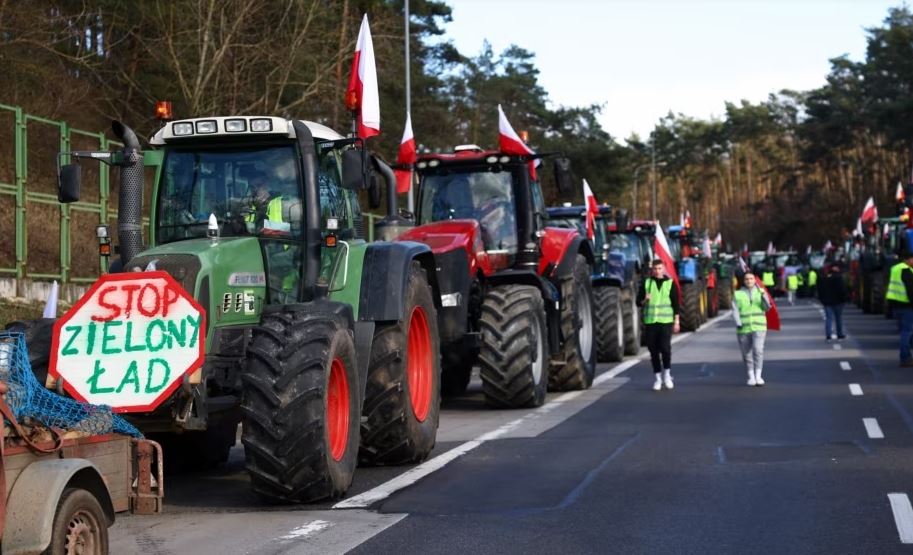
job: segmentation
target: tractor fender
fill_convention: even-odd
[[[20,555],[43,553],[51,542],[54,518],[61,495],[67,487],[78,487],[86,490],[95,496],[105,513],[109,527],[114,521],[114,507],[101,473],[93,463],[85,459],[69,458],[39,460],[28,465],[17,477],[7,498],[6,517],[2,539],[3,553]]]
[[[410,229],[398,237],[398,241],[412,241],[428,245],[433,253],[437,256],[457,250],[464,252],[469,262],[468,275],[473,276],[480,272],[485,275],[491,274],[494,270],[482,240],[480,224],[475,220],[444,220],[415,227]]]
[[[407,281],[413,259],[417,260],[426,271],[433,292],[436,308],[441,309],[441,301],[434,255],[428,245],[411,241],[398,241],[394,242],[375,242],[367,246],[363,262],[361,287],[359,301],[359,321],[388,322],[398,321],[404,318]]]
[[[455,249],[434,255],[436,266],[436,278],[440,289],[439,296],[441,306],[438,311],[438,327],[442,345],[460,341],[469,329],[469,313],[473,283],[479,277],[470,273],[471,259],[463,249]]]
[[[591,242],[580,235],[574,230],[556,230],[571,232],[561,237],[556,236],[549,240],[549,232],[557,228],[546,228],[546,235],[543,239],[542,247],[543,255],[539,268],[540,274],[550,279],[560,279],[572,274],[577,254],[583,255],[591,266],[595,264],[595,258]],[[550,274],[547,269],[551,266],[553,269]]]

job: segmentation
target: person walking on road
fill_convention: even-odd
[[[767,323],[766,312],[771,309],[772,303],[766,291],[758,286],[755,275],[749,272],[743,276],[743,287],[735,292],[734,296],[735,308],[732,312],[733,318],[737,327],[737,336],[743,359],[747,368],[749,386],[764,386],[765,382],[762,377],[764,349],[767,330]]]
[[[680,306],[679,294],[673,280],[666,275],[665,268],[662,260],[656,259],[651,264],[651,276],[646,279],[638,294],[637,305],[643,307],[646,344],[650,353],[655,378],[654,391],[660,391],[664,385],[670,391],[674,386],[671,375],[671,335],[678,332],[680,328],[679,320]]]
[[[885,297],[891,304],[892,311],[898,321],[900,329],[900,364],[904,367],[913,367],[913,356],[911,352],[910,341],[913,336],[913,288],[913,252],[905,252],[902,261],[896,264],[891,268],[887,293]]]
[[[786,279],[787,283],[788,303],[791,307],[795,304],[796,295],[799,285],[799,278],[796,272],[794,271],[788,274]]]
[[[843,275],[838,264],[830,264],[824,268],[825,274],[818,286],[818,297],[825,310],[825,332],[827,342],[833,339],[834,324],[836,324],[836,332],[838,341],[845,338],[842,321],[842,312],[844,303],[849,299]]]

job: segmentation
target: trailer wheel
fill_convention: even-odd
[[[353,334],[341,320],[331,315],[310,313],[300,310],[282,310],[263,314],[260,325],[254,329],[242,378],[242,439],[245,449],[246,466],[254,492],[271,502],[305,502],[341,497],[351,485],[357,461],[359,434],[358,378]]]
[[[483,392],[487,405],[498,408],[536,407],[544,404],[547,387],[548,342],[544,307],[540,290],[536,287],[519,285],[506,285],[491,288],[484,297],[480,322],[482,341],[479,358]]]
[[[680,316],[680,323],[682,331],[695,331],[700,327],[701,321],[701,306],[702,294],[699,283],[686,283],[681,284],[682,302],[682,308]]]
[[[622,310],[621,291],[618,287],[605,285],[593,287],[597,356],[599,362],[617,362],[623,360],[625,342]]]
[[[374,336],[369,365],[361,431],[360,461],[369,464],[402,464],[423,461],[434,447],[439,420],[441,368],[437,316],[432,293],[425,271],[418,262],[413,262],[405,300],[405,320],[378,327]]]
[[[631,287],[626,289],[622,297],[622,309],[624,344],[624,354],[629,356],[638,355],[641,346],[640,337],[641,326],[639,309],[636,305],[636,293],[635,288]]]
[[[83,488],[66,488],[61,495],[53,521],[51,542],[44,554],[69,554],[108,555],[108,525],[107,518],[99,502],[93,494]]]
[[[562,280],[560,287],[562,299],[561,308],[561,320],[562,356],[559,364],[553,365],[549,371],[549,388],[556,390],[579,390],[589,388],[595,376],[596,358],[595,326],[593,314],[594,309],[593,294],[590,278],[590,269],[583,255],[577,255],[572,275]]]

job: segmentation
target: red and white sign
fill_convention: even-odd
[[[116,412],[148,412],[153,410],[174,392],[185,376],[200,368],[204,361],[206,324],[204,309],[165,271],[104,274],[89,290],[54,326],[49,369],[51,376],[63,380],[66,391],[76,399],[95,404],[108,405]]]
[[[380,116],[378,83],[373,45],[367,14],[365,14],[360,29],[358,37],[346,95],[346,105],[350,111],[357,112],[357,136],[364,139],[380,134]]]

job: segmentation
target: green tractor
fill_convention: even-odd
[[[433,255],[427,246],[412,242],[365,242],[357,194],[374,181],[374,168],[390,176],[389,168],[366,153],[360,140],[345,137],[320,124],[283,118],[234,116],[178,120],[165,124],[150,140],[151,149],[143,153],[134,131],[115,121],[114,132],[124,145],[123,151],[61,153],[75,159],[95,159],[121,168],[118,221],[119,260],[112,264],[111,272],[166,271],[206,310],[205,363],[153,412],[127,415],[146,435],[163,440],[170,457],[205,466],[226,460],[241,422],[246,465],[254,492],[267,499],[282,502],[305,502],[345,495],[357,464],[403,464],[424,460],[434,446],[439,417],[440,361],[437,312],[440,305]],[[60,168],[60,202],[78,202],[80,174],[78,162]],[[148,245],[142,237],[144,171],[153,169]]]

